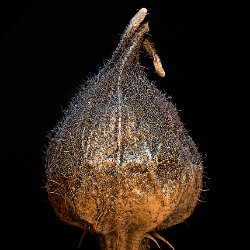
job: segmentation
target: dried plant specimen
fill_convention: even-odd
[[[158,245],[154,237],[168,242],[158,234],[157,230],[168,228],[183,221],[191,215],[200,195],[202,188],[202,159],[193,140],[188,134],[179,118],[177,109],[164,94],[160,92],[148,78],[139,60],[141,48],[145,49],[152,59],[157,73],[163,77],[165,74],[158,56],[146,35],[149,31],[148,23],[142,23],[148,11],[142,7],[130,22],[125,31],[117,48],[108,62],[87,83],[71,101],[68,109],[61,120],[51,133],[46,154],[46,183],[49,199],[58,217],[69,224],[79,227],[86,231],[91,231],[99,235],[102,249],[136,250],[143,249],[148,249],[148,239],[154,240]]]

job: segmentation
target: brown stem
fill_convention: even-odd
[[[143,238],[135,234],[121,234],[117,235],[116,233],[112,233],[101,237],[101,249],[104,250],[145,250],[149,249],[148,247],[148,243],[147,239],[141,239]]]

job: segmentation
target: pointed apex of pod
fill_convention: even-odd
[[[111,62],[121,57],[124,64],[132,58],[130,57],[137,55],[139,49],[143,48],[150,57],[152,59],[155,70],[157,74],[161,77],[165,77],[165,72],[161,63],[160,57],[158,55],[152,44],[146,35],[149,31],[149,27],[148,22],[143,22],[147,14],[147,8],[141,8],[135,15],[131,20],[125,31],[122,36],[119,44],[112,57]]]

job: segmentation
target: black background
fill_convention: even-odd
[[[248,112],[249,98],[247,87],[249,83],[247,77],[249,56],[248,49],[248,19],[245,6],[239,1],[169,1],[165,0],[125,1],[73,1],[37,0],[12,2],[0,7],[1,17],[0,56],[1,126],[1,196],[1,219],[0,234],[7,244],[5,249],[31,248],[36,249],[76,249],[82,234],[82,230],[66,225],[57,219],[48,201],[44,187],[44,152],[47,141],[46,136],[61,116],[61,111],[66,108],[69,100],[83,81],[95,73],[112,54],[126,25],[139,8],[144,7],[148,8],[152,40],[161,58],[168,76],[162,79],[154,73],[150,60],[142,57],[142,61],[148,69],[149,77],[156,82],[157,87],[167,92],[180,111],[180,117],[204,156],[204,165],[207,178],[204,178],[204,188],[209,190],[202,195],[203,202],[198,204],[194,212],[186,222],[161,232],[178,250],[187,249],[244,249],[247,242],[246,230],[249,210],[247,208],[249,163]],[[95,238],[87,234],[82,243],[81,249],[99,249]],[[162,249],[170,249],[167,245],[161,244]],[[158,248],[152,243],[152,249]]]

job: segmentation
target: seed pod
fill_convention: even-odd
[[[183,221],[191,215],[199,197],[202,185],[202,160],[195,144],[181,123],[176,108],[165,95],[160,92],[148,78],[139,60],[140,52],[143,47],[153,60],[156,71],[161,77],[165,75],[159,58],[152,45],[146,37],[149,30],[148,23],[142,23],[147,13],[146,9],[142,8],[137,13],[127,27],[117,48],[108,62],[87,83],[71,101],[68,110],[64,112],[64,116],[51,133],[46,154],[46,183],[49,199],[58,217],[69,224],[79,227],[86,231],[91,231],[100,234],[102,249],[110,249],[130,250],[147,249],[147,241],[144,237],[151,238],[149,234],[161,229],[168,228]],[[154,236],[161,238],[156,232]]]

